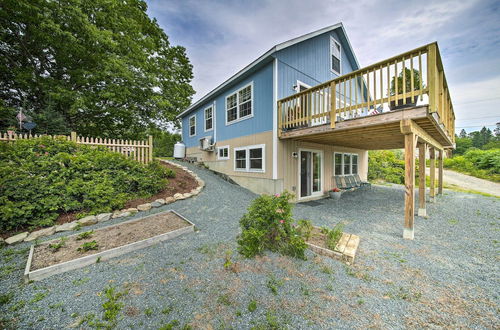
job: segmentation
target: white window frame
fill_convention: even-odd
[[[242,147],[233,148],[234,150],[234,171],[239,172],[241,172],[265,173],[266,160],[265,145],[265,144],[261,144],[257,145],[254,145]],[[250,166],[250,149],[260,149],[258,148],[262,149],[262,169],[251,169]],[[245,150],[246,168],[244,169],[240,169],[236,168],[236,152],[241,150]]]
[[[342,54],[342,47],[340,43],[332,37],[330,37],[330,59],[329,57],[330,69],[331,71],[339,76],[341,76],[342,68],[342,58],[341,60]],[[338,45],[340,50],[339,59],[339,72],[337,72],[333,69],[333,65],[332,58],[334,56],[333,51],[334,48],[333,48],[336,43]]]
[[[357,155],[357,169],[358,173],[357,174],[359,174],[359,154],[355,153],[339,152],[334,152],[333,155],[333,168],[334,176],[338,176],[355,175],[355,174],[352,174],[353,155]],[[350,168],[349,170],[351,174],[344,174],[344,155],[349,155],[350,157]],[[341,155],[341,174],[336,173],[335,170],[336,167],[335,156],[337,154]]]
[[[299,80],[298,81],[297,79],[296,84],[295,92],[298,93],[300,92],[300,88],[301,86],[306,88],[307,89],[311,88],[312,86],[309,85]]]
[[[212,104],[204,109],[204,132],[213,131],[214,127],[214,109]],[[209,129],[207,129],[207,118],[208,120],[207,115],[207,110],[208,110],[211,109],[211,114],[212,112],[211,118],[210,118],[212,121],[212,127]]]
[[[196,114],[191,116],[190,116],[188,120],[188,132],[190,137],[196,136]],[[194,134],[191,134],[191,119],[194,118]]]
[[[225,118],[226,126],[248,119],[252,118],[254,115],[254,86],[253,81],[248,84],[229,94],[225,97],[225,109],[224,107],[225,114]],[[250,111],[252,112],[248,115],[243,117],[240,117],[239,110],[240,103],[239,98],[239,92],[250,86],[251,88],[251,106]],[[237,115],[236,119],[229,122],[228,121],[228,112],[227,110],[228,98],[236,94],[236,109],[237,111],[236,115]]]
[[[230,146],[228,145],[224,146],[217,147],[217,160],[229,160],[230,158]],[[222,150],[223,149],[227,149],[227,157],[220,157],[220,150]]]

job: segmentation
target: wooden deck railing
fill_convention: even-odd
[[[150,135],[147,141],[139,140],[131,140],[115,139],[99,138],[78,136],[76,132],[71,132],[70,136],[60,135],[61,137],[79,144],[93,146],[101,146],[106,147],[111,151],[119,153],[127,157],[135,160],[141,163],[147,164],[153,160],[153,139]],[[32,139],[44,136],[48,136],[52,138],[59,137],[56,135],[38,135],[7,133],[0,133],[0,141],[12,142],[16,140]]]
[[[279,114],[278,119],[278,128],[280,136],[283,131],[299,128],[308,127],[329,123],[333,129],[337,121],[360,117],[378,113],[397,110],[408,106],[428,104],[430,113],[438,113],[439,121],[454,143],[455,116],[437,43],[432,43],[347,74],[282,99],[278,101]]]

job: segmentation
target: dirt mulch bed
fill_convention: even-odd
[[[312,232],[311,230],[311,235],[307,242],[308,243],[327,249],[332,250],[332,249],[327,246],[326,239],[326,235],[322,233],[321,234],[321,229],[314,226]]]
[[[142,240],[192,225],[173,212],[165,212],[159,214],[147,217],[132,223],[124,223],[102,228],[95,230],[89,238],[78,240],[78,235],[70,236],[59,250],[55,251],[48,246],[52,244],[60,241],[56,240],[35,246],[33,256],[31,269],[34,270],[50,266],[71,260],[94,254]],[[82,251],[76,250],[87,242],[91,242],[96,241],[98,245],[98,250]]]

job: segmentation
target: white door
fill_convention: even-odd
[[[323,193],[323,155],[322,151],[312,150],[299,150],[299,199],[314,196],[321,196]]]

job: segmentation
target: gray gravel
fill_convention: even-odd
[[[125,304],[118,316],[117,328],[158,328],[177,319],[180,328],[188,324],[195,328],[249,328],[255,326],[301,328],[363,328],[369,326],[387,328],[426,327],[450,327],[499,328],[499,261],[500,199],[447,191],[433,204],[428,204],[428,219],[416,217],[415,241],[402,240],[404,190],[399,186],[375,186],[372,191],[345,194],[340,201],[320,200],[316,206],[300,204],[295,207],[296,218],[310,219],[317,225],[332,226],[339,222],[345,223],[345,231],[362,236],[355,266],[350,266],[326,257],[318,257],[308,250],[306,262],[270,253],[256,259],[246,260],[237,255],[235,238],[239,231],[238,220],[256,195],[240,187],[230,184],[207,170],[188,164],[207,184],[200,195],[149,211],[150,214],[173,209],[185,216],[197,225],[199,231],[108,261],[25,285],[22,277],[27,255],[27,243],[0,250],[0,295],[12,293],[12,298],[0,307],[4,327],[50,329],[73,326],[87,328],[91,326],[88,322],[78,325],[78,320],[93,313],[98,320],[103,317],[104,288],[111,286],[127,293],[120,300]],[[223,269],[224,257],[230,253],[234,271]],[[96,228],[126,220],[116,219],[89,227]],[[248,304],[255,299],[257,308],[253,313],[248,310]],[[12,249],[20,252],[7,256]],[[50,238],[69,234],[60,233]]]

